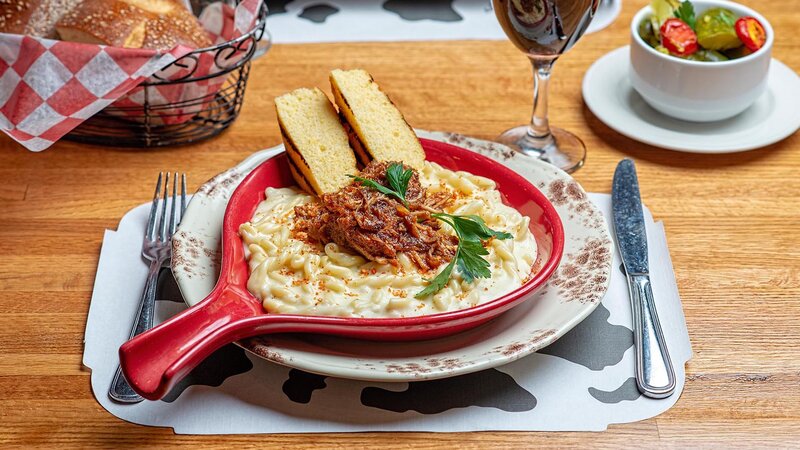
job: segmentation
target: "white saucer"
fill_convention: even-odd
[[[780,61],[772,59],[767,90],[750,108],[733,118],[717,122],[699,123],[677,120],[664,115],[651,108],[632,87],[629,81],[629,47],[625,46],[608,53],[593,64],[584,76],[582,88],[583,99],[588,107],[597,118],[615,131],[632,139],[655,146],[673,150],[697,153],[728,153],[757,149],[779,141],[795,133],[800,127],[800,107],[796,104],[800,96],[800,77]]]
[[[586,34],[594,33],[602,30],[606,28],[614,22],[620,14],[622,7],[622,0],[601,0],[600,4],[586,32]]]

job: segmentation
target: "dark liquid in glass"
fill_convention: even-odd
[[[539,59],[554,59],[571,48],[578,40],[588,27],[597,8],[600,0],[492,0],[497,18],[506,34],[515,45],[531,57]]]

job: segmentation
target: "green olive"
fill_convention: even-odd
[[[735,31],[734,26],[737,19],[736,15],[730,10],[723,8],[712,8],[701,14],[696,21],[696,31],[699,45],[708,50],[723,50],[735,48],[742,45]]]

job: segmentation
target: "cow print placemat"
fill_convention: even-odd
[[[478,39],[507,39],[495,17],[490,0],[267,0],[269,11],[267,25],[274,42],[281,43],[336,42],[349,41],[461,40]],[[622,0],[602,0],[587,32],[591,33],[607,27],[619,14]]]
[[[148,267],[137,259],[149,205],[139,206],[125,215],[116,231],[106,230],[86,329],[84,364],[92,370],[91,383],[95,397],[102,406],[117,417],[138,424],[173,428],[176,433],[199,434],[393,431],[562,430],[568,431],[603,430],[610,424],[643,420],[664,412],[676,402],[684,386],[685,364],[691,357],[691,348],[662,224],[654,222],[646,210],[653,287],[659,313],[675,368],[678,383],[675,395],[665,400],[655,400],[640,396],[635,384],[631,315],[626,283],[617,253],[614,257],[614,270],[608,293],[594,312],[564,336],[545,349],[507,365],[447,379],[406,383],[374,383],[325,377],[281,366],[258,358],[233,345],[222,348],[200,365],[161,401],[125,405],[112,402],[106,394],[118,362],[117,348],[126,340]],[[161,272],[156,321],[162,321],[186,308],[169,270]],[[606,216],[610,216],[610,195],[589,194]]]

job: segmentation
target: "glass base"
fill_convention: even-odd
[[[504,144],[516,150],[554,165],[569,173],[576,171],[583,166],[586,155],[586,149],[584,143],[574,134],[559,128],[551,128],[551,134],[543,138],[533,137],[527,124],[509,129],[496,138],[497,142]]]

